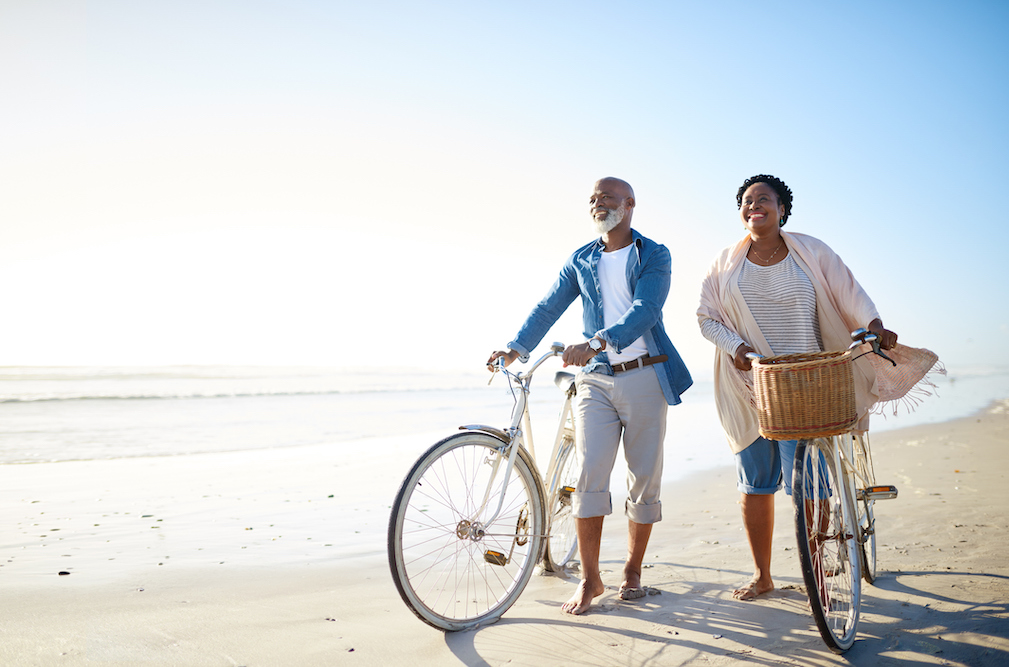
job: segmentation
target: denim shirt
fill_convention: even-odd
[[[655,366],[664,396],[669,405],[681,403],[680,395],[692,385],[692,379],[688,370],[665,332],[662,322],[662,309],[670,287],[671,261],[669,250],[632,230],[634,252],[629,253],[626,272],[633,298],[631,308],[612,326],[604,328],[601,286],[599,282],[598,263],[604,248],[602,240],[596,240],[576,250],[565,263],[556,282],[547,294],[534,308],[508,347],[520,353],[520,360],[526,363],[531,352],[576,298],[581,295],[583,307],[583,335],[588,339],[596,336],[605,341],[607,349],[618,352],[642,336],[650,356],[667,355],[669,360]],[[604,350],[598,354],[584,367],[583,371],[614,375]]]

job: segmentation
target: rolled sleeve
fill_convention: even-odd
[[[531,351],[516,341],[510,341],[507,346],[509,349],[519,353],[519,357],[518,358],[520,362],[525,363],[529,360]]]

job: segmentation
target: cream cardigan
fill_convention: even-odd
[[[816,307],[824,350],[844,350],[850,343],[850,332],[866,325],[879,316],[876,307],[837,254],[821,241],[808,235],[781,231],[781,235],[792,256],[812,282],[816,295]],[[739,242],[724,250],[714,262],[703,282],[697,316],[700,325],[707,319],[716,320],[737,334],[760,354],[767,356],[773,353],[751,314],[738,287],[738,276],[750,244],[748,235]],[[737,454],[759,438],[758,417],[754,402],[751,373],[735,369],[733,356],[716,348],[714,370],[715,401],[720,420],[733,452]],[[868,414],[879,398],[872,354],[854,361],[856,403],[860,419],[857,429],[868,430]]]

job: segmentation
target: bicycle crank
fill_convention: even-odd
[[[527,509],[523,508],[519,513],[516,526],[516,538],[515,543],[520,546],[524,546],[528,543],[529,521],[529,514]]]
[[[516,529],[515,534],[512,540],[511,548],[507,556],[500,552],[492,550],[488,550],[484,552],[484,561],[492,565],[505,566],[510,562],[516,546],[525,546],[529,540],[529,514],[527,508],[523,508],[519,513],[516,523]]]

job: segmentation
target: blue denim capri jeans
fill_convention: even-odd
[[[792,481],[797,440],[783,441],[774,441],[759,437],[751,445],[735,455],[737,475],[737,489],[742,493],[749,495],[771,495],[784,486],[787,495],[792,495]],[[827,479],[825,463],[821,452],[819,464],[822,479]],[[828,487],[825,491],[821,491],[819,495],[826,497],[832,493]]]

